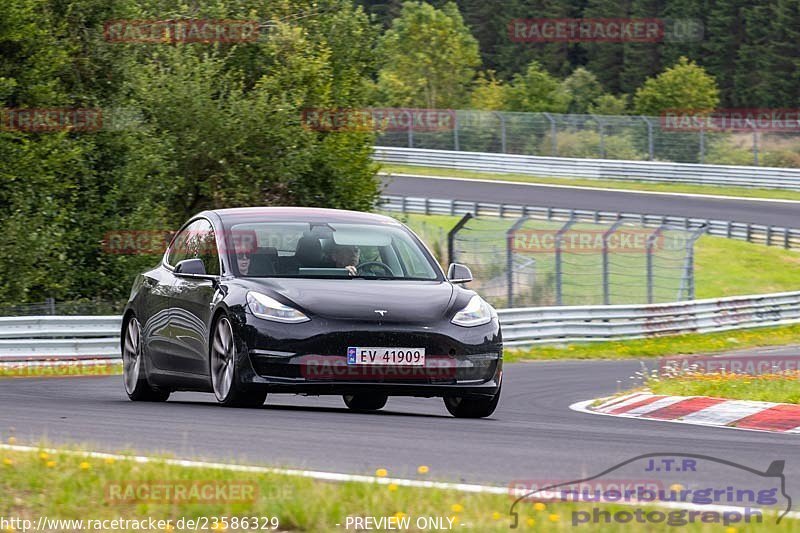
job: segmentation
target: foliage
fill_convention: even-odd
[[[380,39],[379,50],[382,66],[378,75],[378,91],[386,105],[401,107],[442,108],[461,108],[467,100],[467,90],[481,62],[477,42],[466,27],[456,4],[448,3],[438,10],[426,2],[404,2],[400,17],[394,20],[391,27]]]
[[[677,64],[661,73],[657,77],[648,79],[636,92],[634,99],[634,106],[638,114],[656,116],[667,109],[682,109],[695,111],[714,110],[719,102],[719,90],[713,77],[708,74],[702,67],[682,56]]]
[[[508,110],[524,112],[545,112],[562,113],[566,111],[569,101],[569,95],[558,81],[546,71],[535,61],[528,65],[527,69],[523,75],[516,75],[508,91]]]
[[[371,158],[372,133],[309,131],[300,122],[303,108],[365,107],[376,64],[374,46],[377,35],[366,14],[346,0],[327,0],[318,4],[300,0],[282,0],[265,8],[252,0],[227,0],[196,9],[162,0],[132,1],[75,0],[67,5],[57,0],[9,0],[0,7],[0,44],[5,56],[0,68],[0,105],[4,107],[94,107],[104,111],[104,127],[96,132],[0,132],[0,210],[4,231],[0,238],[0,303],[38,302],[50,297],[65,301],[88,297],[115,301],[126,298],[133,274],[157,262],[158,256],[108,254],[102,246],[108,232],[116,230],[170,230],[201,209],[243,205],[313,205],[368,210],[379,192]],[[102,23],[116,18],[163,19],[167,16],[222,19],[261,18],[272,21],[259,40],[251,43],[125,44],[105,42]],[[315,16],[297,17],[311,11]]]

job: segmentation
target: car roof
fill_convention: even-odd
[[[400,225],[398,221],[390,217],[373,213],[346,210],[306,207],[245,207],[241,208],[231,208],[212,210],[204,213],[215,213],[225,225],[241,223],[265,221],[335,222],[395,224]]]

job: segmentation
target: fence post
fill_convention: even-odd
[[[562,259],[562,241],[563,235],[574,223],[574,213],[570,211],[570,218],[557,233],[555,237],[555,256],[556,290],[556,305],[563,305],[563,287],[562,280],[563,276]]]
[[[454,263],[455,261],[454,241],[456,235],[471,218],[473,218],[472,213],[467,212],[459,221],[448,233],[447,240],[448,238],[448,265]]]
[[[650,161],[654,160],[654,154],[653,131],[653,127],[652,123],[648,117],[642,115],[641,117],[647,125],[648,133],[648,152]]]
[[[408,119],[408,148],[414,148],[414,142],[413,117],[410,111],[405,110],[405,114],[407,115]]]
[[[784,242],[784,246],[785,250],[790,248],[789,239],[789,228],[784,228],[784,233],[783,238]]]
[[[49,316],[50,315],[54,315],[56,314],[55,309],[55,299],[51,297],[45,300],[47,307]]]
[[[653,246],[656,240],[665,228],[665,226],[661,224],[653,233],[648,236],[646,243],[646,265],[647,287],[647,303],[652,305],[653,301]]]
[[[454,111],[454,151],[460,151],[459,132],[459,124],[458,111]]]
[[[513,291],[513,241],[515,232],[526,222],[528,218],[527,216],[523,216],[513,224],[506,233],[506,256],[507,278],[507,307],[513,307],[513,300],[514,296]]]
[[[753,134],[753,145],[754,165],[759,167],[759,158],[758,137],[758,133],[754,125]]]
[[[703,123],[700,127],[699,140],[699,161],[702,165],[704,163],[705,149],[705,133]]]
[[[598,131],[600,135],[600,156],[603,160],[606,158],[605,139],[605,133],[604,128],[605,124],[599,117],[595,115],[590,115],[597,120],[598,127]]]
[[[502,112],[494,112],[495,116],[499,117],[501,130],[500,132],[501,134],[501,150],[503,154],[507,153],[506,125],[505,116]]]
[[[622,220],[618,220],[603,234],[602,241],[602,269],[603,297],[604,305],[610,305],[609,261],[608,260],[608,239],[613,233],[623,222]]]
[[[557,156],[558,151],[557,146],[557,129],[555,121],[549,113],[545,112],[541,114],[543,114],[549,121],[551,126],[551,156]]]

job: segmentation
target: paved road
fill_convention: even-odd
[[[800,227],[800,203],[762,202],[754,201],[704,198],[584,189],[576,189],[518,184],[501,184],[469,180],[452,180],[394,176],[382,178],[386,194],[511,204],[567,208],[618,211],[623,212],[694,217],[790,227]]]
[[[370,474],[384,466],[393,475],[415,477],[417,465],[430,465],[430,478],[504,485],[519,479],[554,480],[582,478],[640,454],[655,452],[708,454],[764,470],[772,459],[786,459],[790,494],[793,482],[800,495],[800,462],[797,455],[798,435],[792,436],[689,426],[662,422],[607,417],[570,411],[570,403],[611,393],[632,382],[627,378],[641,366],[638,361],[534,362],[507,365],[503,397],[493,418],[481,420],[451,419],[439,399],[391,398],[384,411],[374,414],[348,413],[339,397],[270,396],[266,408],[234,410],[217,407],[209,394],[177,393],[165,404],[131,403],[125,397],[120,377],[24,379],[4,380],[0,386],[0,433],[6,438],[12,430],[20,443],[37,443],[43,438],[59,443],[76,442],[109,452],[127,448],[140,452],[172,452],[178,456],[308,468],[336,472]],[[705,480],[718,483],[747,483],[747,475],[729,468],[696,474]],[[653,473],[641,474],[635,479],[653,479]],[[634,478],[635,474],[629,472],[618,477]]]

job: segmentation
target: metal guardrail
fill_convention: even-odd
[[[381,199],[380,209],[395,212],[462,216],[469,213],[475,216],[486,216],[518,218],[524,216],[546,220],[566,221],[571,219],[596,223],[614,222],[620,220],[649,227],[667,225],[684,228],[688,230],[705,225],[706,234],[772,246],[778,246],[788,249],[800,249],[800,229],[730,221],[674,216],[625,213],[597,210],[584,210],[466,201],[383,195]]]
[[[498,310],[503,329],[504,344],[508,346],[519,346],[555,342],[600,341],[654,337],[683,333],[699,333],[758,327],[800,323],[800,291],[762,295],[729,297],[662,304],[525,308]]]
[[[498,310],[506,346],[517,347],[548,343],[585,342],[643,338],[693,332],[697,333],[800,323],[800,291],[761,295],[729,297],[662,304],[535,307]],[[52,317],[25,317],[27,323],[22,327],[18,318],[0,318],[0,360],[20,360],[30,358],[61,358],[87,356],[118,359],[121,317],[56,316]]]
[[[512,173],[538,176],[606,180],[616,180],[661,183],[674,183],[791,190],[800,190],[800,169],[767,167],[715,165],[624,160],[562,158],[478,152],[468,152],[375,146],[373,159],[386,163],[501,173]]]
[[[57,358],[90,356],[109,358],[120,356],[120,340],[121,316],[44,316],[0,317],[0,361],[33,358]]]

